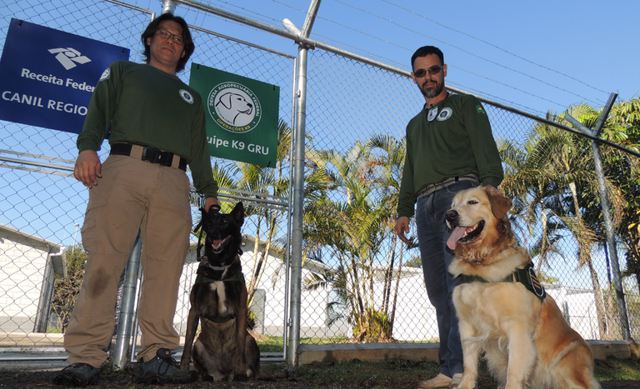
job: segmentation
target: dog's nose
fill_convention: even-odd
[[[458,212],[456,210],[452,209],[451,209],[447,211],[445,217],[447,222],[450,226],[454,226],[457,225],[458,216],[459,216]]]

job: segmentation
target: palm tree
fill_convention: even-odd
[[[289,182],[284,165],[289,156],[291,141],[292,129],[281,119],[278,124],[278,143],[276,168],[272,169],[244,163],[238,163],[238,169],[240,176],[235,188],[257,195],[257,199],[265,199],[271,196],[278,198],[285,198],[289,190]],[[256,288],[259,283],[265,268],[265,263],[271,251],[279,223],[285,215],[286,211],[281,209],[264,206],[254,206],[250,204],[245,208],[247,216],[252,218],[255,224],[254,245],[253,252],[254,260],[250,275],[250,282],[248,288],[248,300],[251,305]],[[263,228],[265,237],[262,241]],[[264,249],[260,250],[262,244]]]
[[[389,217],[389,208],[377,200],[378,189],[370,177],[372,167],[370,149],[358,141],[353,147],[343,154],[333,151],[321,151],[310,154],[317,169],[324,178],[333,180],[333,190],[329,193],[334,199],[324,196],[309,204],[305,210],[305,238],[309,246],[332,248],[336,270],[344,274],[336,278],[346,280],[346,289],[345,295],[350,311],[350,318],[354,328],[354,336],[360,340],[385,340],[391,337],[388,317],[376,305],[374,282],[378,273],[376,261],[386,235],[380,226],[385,224]]]
[[[546,142],[540,142],[534,132],[522,148],[509,141],[499,142],[499,149],[504,166],[505,174],[501,187],[505,194],[512,198],[513,204],[510,218],[522,245],[529,248],[532,257],[537,258],[537,267],[539,271],[544,265],[550,265],[550,258],[554,255],[562,255],[562,251],[558,248],[558,243],[562,237],[560,233],[563,227],[554,216],[553,209],[554,198],[552,194],[558,191],[555,183],[555,172],[546,165],[546,156],[547,146]],[[536,234],[535,226],[539,226],[542,231]]]
[[[597,184],[593,174],[594,170],[588,142],[572,134],[540,123],[534,129],[527,140],[524,153],[520,152],[512,145],[502,145],[503,158],[508,167],[503,185],[506,192],[516,196],[516,204],[530,204],[523,219],[531,226],[540,221],[543,231],[538,241],[533,245],[542,263],[548,263],[548,254],[558,252],[557,245],[562,230],[569,231],[577,242],[578,266],[586,266],[589,271],[595,296],[597,312],[601,338],[608,338],[612,335],[598,274],[593,265],[591,255],[594,244],[601,240],[598,228],[592,219],[584,217],[589,209],[599,204],[592,194],[597,192]],[[597,119],[598,113],[586,106],[577,106],[567,112],[589,127]],[[615,191],[610,190],[616,199]]]
[[[607,176],[611,178],[622,192],[626,202],[617,234],[626,249],[626,257],[627,267],[625,275],[635,276],[639,295],[640,293],[640,231],[636,228],[640,215],[640,159],[609,147],[601,147]],[[603,137],[635,150],[640,150],[640,97],[614,105],[612,109],[603,132]]]
[[[378,135],[373,137],[367,142],[367,146],[371,151],[372,157],[370,162],[373,168],[371,175],[374,182],[380,187],[381,195],[380,204],[389,211],[384,226],[386,235],[391,237],[391,243],[388,253],[387,267],[384,278],[382,311],[390,317],[390,324],[393,329],[397,299],[402,270],[405,246],[400,244],[399,254],[397,253],[398,237],[393,232],[393,227],[395,223],[395,212],[398,202],[401,177],[406,151],[406,139],[398,140],[390,135]],[[396,273],[395,287],[393,295],[393,301],[391,304],[391,295],[396,254],[399,262]]]

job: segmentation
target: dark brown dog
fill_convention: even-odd
[[[259,349],[255,340],[248,331],[247,289],[240,261],[242,235],[241,228],[244,221],[244,209],[242,203],[238,203],[229,214],[220,213],[218,208],[202,213],[201,228],[206,237],[204,243],[205,253],[198,268],[196,281],[190,293],[190,309],[188,317],[185,345],[181,361],[181,368],[188,370],[193,348],[193,363],[203,379],[210,377],[215,381],[230,380],[237,378],[254,378],[259,372]],[[194,339],[199,321],[201,332],[194,344]]]

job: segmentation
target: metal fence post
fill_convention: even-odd
[[[293,204],[291,256],[291,274],[289,334],[289,344],[286,357],[289,370],[293,370],[298,364],[298,348],[300,340],[301,275],[303,238],[304,179],[305,153],[305,136],[307,69],[308,46],[300,41],[299,46],[297,62],[298,69],[297,74],[297,83],[298,89],[296,93],[297,101],[296,105],[295,150],[293,165],[294,169]],[[321,0],[311,0],[302,32],[298,32],[299,37],[308,38]]]
[[[172,0],[162,0],[162,14],[167,13],[174,13],[176,6],[175,2]]]
[[[601,200],[601,205],[606,237],[606,242],[611,262],[612,270],[613,282],[616,293],[620,325],[624,339],[629,341],[630,337],[630,328],[626,305],[620,272],[619,262],[615,240],[615,232],[613,226],[609,205],[600,152],[598,143],[592,139],[592,149],[596,175],[598,183],[598,189]],[[595,125],[593,130],[588,128],[569,115],[567,115],[567,120],[585,134],[598,137],[616,98],[618,94],[612,93],[609,98]]]
[[[112,359],[112,364],[115,369],[124,369],[128,361],[128,349],[130,345],[133,327],[135,320],[135,304],[138,275],[140,267],[140,263],[141,243],[140,236],[138,236],[129,259],[125,272],[122,297],[119,315],[119,319],[117,325],[116,342]]]

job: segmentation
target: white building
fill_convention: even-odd
[[[59,245],[38,237],[27,234],[7,226],[0,225],[0,332],[46,332],[55,275],[64,273],[64,262],[62,256],[63,247]]]
[[[257,316],[256,325],[256,331],[264,335],[282,336],[288,309],[288,300],[287,268],[280,249],[272,247],[270,253],[263,262],[261,275],[257,283],[256,291],[252,307]],[[331,290],[321,288],[314,290],[307,290],[303,288],[301,298],[301,328],[300,333],[302,337],[317,337],[350,336],[350,327],[344,320],[340,320],[328,327],[329,317],[326,304],[330,301]],[[196,247],[192,245],[181,278],[177,309],[174,322],[179,332],[184,336],[189,307],[189,294],[192,286],[195,281],[197,268],[199,264],[196,260]],[[251,284],[252,276],[255,272],[256,262],[254,252],[255,238],[244,236],[243,243],[241,261],[247,285]],[[302,274],[303,280],[312,273],[318,273],[328,268],[322,263],[310,260],[303,265]],[[256,256],[261,257],[266,248],[262,242]]]

